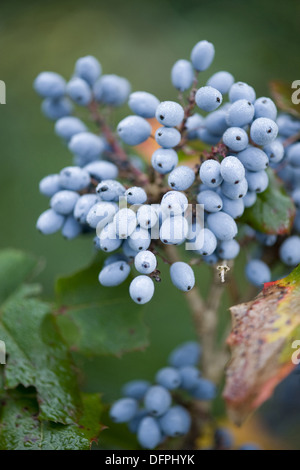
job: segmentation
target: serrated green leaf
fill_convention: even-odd
[[[272,81],[270,84],[270,88],[272,96],[278,107],[283,111],[287,112],[291,114],[297,118],[300,118],[300,104],[293,103],[292,99],[292,95],[295,90],[291,88],[291,83],[288,83],[280,81]]]
[[[257,195],[256,203],[251,207],[246,209],[239,221],[246,223],[256,230],[265,233],[282,235],[290,233],[295,215],[295,207],[291,198],[287,195],[280,182],[272,170],[267,170],[269,178],[269,186],[264,192]]]
[[[101,430],[100,417],[102,409],[99,396],[95,394],[86,394],[82,396],[83,408],[82,417],[77,424],[66,425],[40,420],[38,416],[39,408],[35,397],[24,391],[18,391],[11,393],[2,399],[1,408],[0,431],[0,450],[86,450],[90,449],[93,442],[96,441]]]
[[[50,306],[46,303],[31,297],[40,292],[40,287],[36,285],[20,285],[37,262],[32,258],[21,253],[10,250],[0,252],[0,279],[5,285],[2,291],[1,298],[6,300],[0,306],[0,340],[5,342],[7,356],[4,371],[3,385],[5,389],[12,389],[21,384],[26,387],[35,386],[40,409],[40,417],[62,423],[69,423],[77,420],[81,412],[81,402],[75,372],[74,374],[72,359],[67,347],[57,329],[54,316],[50,315]]]
[[[91,266],[67,278],[59,279],[56,286],[57,300],[57,323],[63,336],[72,349],[87,355],[109,354],[120,355],[124,352],[144,348],[147,344],[147,330],[142,318],[143,307],[137,305],[130,299],[128,290],[129,280],[118,287],[104,287],[99,284],[98,275],[103,263],[102,259],[97,259]]]

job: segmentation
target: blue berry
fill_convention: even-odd
[[[154,385],[149,388],[145,395],[144,399],[144,403],[145,407],[151,415],[158,417],[164,414],[169,408],[172,402],[172,398],[170,392],[164,387],[160,385]]]
[[[197,113],[194,113],[193,115],[187,118],[184,128],[186,129],[188,136],[189,139],[197,139],[199,130],[204,124],[204,117]]]
[[[143,251],[148,249],[151,243],[151,239],[149,231],[140,227],[137,227],[130,235],[128,239],[128,243],[131,249],[135,251]]]
[[[253,104],[256,98],[255,90],[249,85],[243,82],[235,82],[231,87],[229,91],[229,98],[230,102],[234,102],[241,99],[245,99],[251,102]]]
[[[188,90],[192,86],[194,77],[194,71],[191,62],[184,60],[178,60],[173,66],[171,72],[171,79],[173,86],[177,89],[182,92]]]
[[[255,203],[257,199],[257,193],[252,191],[247,190],[249,191],[247,193],[242,200],[243,203],[245,208],[252,207]]]
[[[50,205],[53,210],[58,213],[63,215],[67,215],[73,212],[76,203],[79,198],[80,197],[78,193],[73,191],[67,190],[61,190],[53,195],[50,201]]]
[[[289,164],[293,167],[300,167],[300,142],[299,142],[292,144],[287,150],[287,159]]]
[[[263,117],[271,119],[275,122],[277,115],[277,109],[275,104],[270,98],[264,97],[260,97],[254,102],[255,112],[255,118],[258,118]]]
[[[136,114],[144,118],[151,118],[155,117],[155,113],[158,106],[160,102],[154,95],[147,92],[139,91],[130,94],[128,104],[131,110]]]
[[[199,171],[200,178],[202,182],[206,185],[211,188],[215,188],[221,184],[223,180],[221,174],[221,166],[219,162],[215,160],[211,159],[209,159],[202,163],[202,164]]]
[[[85,194],[81,196],[80,197],[77,201],[74,208],[73,214],[76,220],[82,224],[86,223],[87,216],[91,208],[92,207],[97,203],[98,199],[97,195],[93,194]]]
[[[295,266],[299,264],[300,262],[300,237],[295,235],[287,238],[281,245],[279,253],[281,261],[285,264],[289,266]]]
[[[120,247],[122,243],[122,239],[121,239],[117,236],[116,231],[115,225],[112,221],[103,228],[98,236],[99,236],[99,249],[105,252],[111,252],[116,250]]]
[[[41,105],[41,109],[44,115],[51,120],[56,120],[66,116],[68,116],[72,113],[73,107],[70,101],[66,98],[62,97],[63,98],[52,99],[54,98],[47,98],[43,101]]]
[[[222,135],[216,135],[209,132],[206,128],[203,127],[198,130],[197,135],[198,139],[203,142],[209,145],[216,145],[221,141]]]
[[[138,209],[137,214],[137,221],[139,225],[143,228],[148,229],[152,228],[157,223],[158,217],[155,208],[150,205],[143,205]]]
[[[52,209],[48,209],[40,215],[37,221],[36,228],[42,233],[46,235],[49,235],[54,233],[60,230],[64,224],[65,218],[63,215],[57,213]]]
[[[216,395],[216,388],[215,384],[208,380],[203,378],[199,378],[195,387],[191,392],[191,394],[194,398],[205,401],[209,401],[214,399]]]
[[[222,241],[219,246],[218,249],[218,255],[219,255],[221,259],[229,260],[233,259],[237,257],[240,251],[240,246],[238,242],[234,239],[230,240],[224,241]]]
[[[53,174],[45,177],[40,181],[39,186],[39,191],[44,195],[48,197],[52,197],[56,192],[60,191],[61,187],[59,183],[59,175],[57,174]]]
[[[218,239],[223,241],[225,240],[229,240],[233,238],[237,235],[237,226],[233,218],[229,215],[221,211],[220,212],[214,213],[208,215],[207,220],[208,227],[215,235]]]
[[[229,182],[223,181],[223,182],[221,186],[222,192],[227,198],[234,200],[243,198],[246,194],[248,190],[248,183],[246,178],[243,178],[243,179],[235,184],[227,183]]]
[[[56,73],[52,72],[41,72],[36,78],[34,82],[34,88],[37,93],[41,96],[45,98],[61,98],[65,93],[66,82],[63,77]]]
[[[283,159],[285,150],[284,151],[284,147],[282,143],[279,139],[275,139],[274,141],[267,145],[263,148],[264,151],[267,155],[269,157],[270,163],[278,163]]]
[[[175,389],[179,387],[181,383],[181,380],[180,375],[177,369],[170,367],[166,367],[161,369],[157,372],[155,379],[158,384],[164,387],[169,390],[171,390]]]
[[[217,212],[220,210],[222,210],[223,204],[221,197],[214,191],[210,190],[205,190],[200,192],[197,196],[197,200],[198,204],[203,204],[204,206],[204,210],[208,212]]]
[[[182,121],[184,117],[184,110],[181,105],[173,101],[164,101],[159,104],[156,110],[156,114],[155,114],[157,121],[167,127],[174,127],[179,125]]]
[[[268,176],[266,172],[262,170],[263,171],[252,172],[247,170],[246,173],[246,177],[248,184],[249,190],[257,193],[261,193],[267,189],[269,181]]]
[[[200,371],[195,366],[191,365],[187,365],[179,368],[179,372],[181,379],[181,383],[180,387],[185,390],[190,390],[194,388],[195,387],[200,376]]]
[[[79,191],[87,187],[90,183],[90,176],[87,171],[81,168],[75,166],[71,166],[65,168],[61,170],[59,177],[59,183],[62,189],[67,189],[73,191]]]
[[[169,357],[168,362],[172,367],[176,367],[178,368],[188,366],[194,366],[198,364],[200,357],[201,353],[201,349],[198,343],[194,341],[189,341],[182,344],[173,350]]]
[[[76,134],[87,131],[87,129],[84,123],[79,119],[75,117],[71,116],[67,116],[60,119],[56,121],[55,126],[55,133],[60,137],[68,141]]]
[[[120,137],[126,144],[134,146],[139,144],[143,142],[148,139],[151,134],[151,125],[143,118],[139,116],[129,116],[120,121],[117,127],[117,131]]]
[[[156,142],[162,147],[167,149],[175,147],[178,145],[181,139],[181,135],[179,131],[177,129],[170,127],[161,127],[156,131],[155,136]]]
[[[135,256],[134,263],[135,267],[138,272],[142,274],[149,274],[153,272],[156,268],[157,264],[157,261],[155,256],[151,251],[145,250],[140,252]]]
[[[203,256],[209,256],[214,253],[215,250],[217,246],[217,240],[213,232],[207,228],[203,228],[205,229],[201,230],[197,238],[196,243],[197,253]]]
[[[258,118],[253,121],[250,130],[250,136],[254,143],[264,146],[272,142],[277,137],[278,131],[278,127],[276,123],[272,120],[268,118]]]
[[[188,206],[188,200],[186,196],[182,193],[177,191],[167,191],[169,192],[165,193],[161,201],[161,209],[165,212],[169,214],[169,216],[173,216],[180,215],[184,213]]]
[[[180,215],[177,215],[173,217],[166,217],[162,224],[160,228],[159,235],[160,240],[165,244],[169,244],[178,245],[184,242],[187,236],[188,230],[188,224],[186,219]]]
[[[234,82],[234,77],[229,72],[225,71],[221,71],[212,75],[207,82],[206,85],[213,87],[220,91],[221,95],[228,93],[230,89]]]
[[[136,218],[136,214],[132,209],[126,208],[121,208],[115,215],[113,221],[115,225],[115,229],[118,236],[123,239],[127,239],[134,231],[136,228],[137,222]]]
[[[112,180],[118,177],[118,167],[114,164],[110,162],[106,161],[93,161],[85,166],[84,168],[89,174],[92,178],[98,180],[98,181],[105,180]]]
[[[138,427],[137,436],[139,444],[143,447],[147,449],[154,449],[161,441],[162,435],[159,424],[155,418],[148,416],[143,418],[140,423]]]
[[[249,142],[247,133],[242,128],[238,127],[230,127],[224,132],[223,136],[223,140],[224,144],[232,150],[236,152],[239,152],[247,148],[248,142]]]
[[[245,169],[243,165],[238,158],[237,158],[233,156],[228,156],[222,160],[220,168],[221,175],[225,183],[233,184],[235,185],[241,182],[245,176]]]
[[[253,259],[247,263],[245,270],[246,276],[249,282],[258,287],[261,287],[263,284],[271,281],[271,272],[269,268],[266,263],[265,263],[261,260],[257,259]]]
[[[277,239],[277,235],[269,235],[264,233],[256,232],[256,237],[259,242],[265,246],[272,246],[276,243]]]
[[[130,285],[129,290],[130,296],[135,303],[140,304],[144,304],[150,301],[153,296],[154,292],[154,284],[151,278],[145,275],[140,275],[133,279]]]
[[[194,287],[195,283],[195,278],[194,273],[191,267],[187,263],[178,261],[172,264],[170,268],[170,274],[172,282],[178,289],[184,292],[188,292]]]
[[[202,40],[195,45],[192,50],[191,55],[191,61],[194,68],[198,71],[203,71],[207,69],[211,64],[214,58],[215,50],[213,44],[205,40]]]
[[[247,192],[247,194],[242,198],[235,199],[231,199],[222,194],[222,198],[223,206],[222,211],[226,213],[232,217],[234,219],[238,218],[239,217],[243,214],[244,210],[244,202],[249,192]],[[255,196],[256,198],[256,192],[255,194],[254,192]]]
[[[136,400],[132,398],[122,398],[115,402],[112,406],[110,410],[110,416],[111,420],[117,423],[122,423],[130,421],[135,415],[137,413],[138,409],[138,405]]]
[[[123,105],[127,100],[130,93],[131,89],[130,83],[125,78],[114,75],[103,75],[100,79],[96,81],[93,87],[94,96],[96,101],[104,103],[108,105],[115,106],[117,107]]]
[[[80,223],[76,220],[72,214],[70,214],[66,219],[62,228],[62,233],[63,237],[69,240],[73,239],[80,235],[82,232],[82,227]]]
[[[206,86],[199,88],[195,96],[195,100],[198,107],[203,110],[207,112],[210,112],[215,110],[221,105],[222,101],[222,94],[216,89],[210,86]]]
[[[122,184],[117,181],[113,179],[108,179],[101,181],[97,187],[96,188],[96,193],[100,196],[102,200],[107,201],[118,201],[119,197],[123,196],[125,192],[125,188]]]
[[[122,389],[122,394],[126,397],[135,398],[133,399],[139,400],[143,399],[147,391],[150,387],[150,382],[149,382],[145,380],[134,380],[125,384]]]
[[[175,168],[178,163],[178,157],[177,152],[172,149],[158,149],[153,153],[151,161],[153,168],[161,174],[166,174],[170,172]]]
[[[135,187],[131,187],[125,191],[125,195],[129,204],[141,204],[145,203],[147,199],[147,195],[144,189],[140,187],[134,186]]]
[[[241,99],[234,102],[230,107],[227,114],[227,122],[229,126],[242,127],[248,124],[253,120],[254,114],[254,106],[250,101],[245,99]]]
[[[105,227],[106,224],[112,221],[114,216],[118,210],[118,207],[116,203],[100,201],[93,205],[89,210],[86,217],[86,222],[89,226],[93,228],[97,228],[97,232]]]
[[[214,440],[215,438],[215,442],[217,449],[222,450],[228,449],[232,448],[234,441],[232,433],[227,429],[225,428],[218,428],[215,433]]]
[[[91,102],[92,98],[92,92],[89,86],[86,81],[80,78],[76,77],[73,77],[68,83],[66,87],[66,92],[69,97],[76,103],[81,106],[86,106]]]
[[[211,134],[218,136],[218,137],[224,133],[228,127],[226,118],[227,116],[227,112],[221,109],[213,112],[207,115],[204,122],[205,127],[207,131]]]
[[[194,171],[190,167],[181,165],[176,168],[169,174],[168,181],[169,186],[174,189],[179,191],[183,191],[189,188],[193,183],[195,179],[195,175]]]
[[[240,447],[239,446],[239,450],[243,450],[250,451],[254,450],[254,451],[258,450],[262,450],[255,444],[249,443],[247,443],[245,444]]]
[[[99,281],[101,285],[108,287],[113,286],[117,286],[124,282],[128,276],[130,272],[130,268],[129,264],[124,261],[117,261],[106,266],[100,271],[99,276]]]
[[[186,434],[189,432],[191,425],[191,417],[188,411],[183,407],[178,405],[170,408],[159,420],[161,428],[164,434],[171,437],[178,437]]]
[[[106,145],[104,139],[90,132],[83,132],[74,135],[71,139],[68,146],[69,149],[72,153],[81,157],[88,163],[98,158],[102,154],[105,149]]]
[[[75,75],[83,79],[91,86],[95,83],[95,82],[100,76],[102,72],[102,68],[100,63],[94,56],[89,55],[80,58],[76,61],[75,68]]]
[[[268,166],[269,161],[266,153],[257,147],[249,146],[244,150],[238,153],[237,157],[241,162],[246,169],[254,172],[257,171],[265,170]]]

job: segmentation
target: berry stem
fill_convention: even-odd
[[[110,145],[113,151],[110,155],[112,160],[123,170],[127,171],[127,172],[135,177],[137,183],[144,185],[150,183],[147,175],[130,163],[130,162],[126,153],[119,143],[111,129],[104,118],[99,111],[96,101],[92,101],[88,107],[90,111],[93,120],[99,127],[103,133],[107,141]]]
[[[297,133],[291,136],[285,140],[284,139],[283,146],[286,147],[298,141],[299,139],[300,141],[300,132],[297,132]]]

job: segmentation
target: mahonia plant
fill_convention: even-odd
[[[162,280],[158,262],[169,264],[171,281],[182,292],[193,291],[196,280],[192,266],[203,262],[209,264],[223,283],[242,247],[255,243],[255,249],[249,255],[245,270],[248,281],[258,288],[272,280],[272,262],[279,257],[286,270],[300,263],[300,160],[299,123],[285,114],[278,115],[275,103],[268,97],[257,97],[253,86],[235,79],[231,73],[223,70],[214,74],[202,85],[200,72],[209,69],[216,51],[210,42],[202,40],[193,47],[189,60],[179,59],[171,69],[171,82],[178,91],[178,101],[162,101],[147,91],[132,91],[130,83],[124,77],[102,74],[102,66],[94,56],[86,56],[77,60],[73,75],[68,82],[56,72],[41,72],[34,81],[34,89],[43,98],[42,112],[55,123],[55,132],[66,144],[73,157],[72,165],[42,179],[39,186],[41,193],[50,199],[50,208],[40,215],[37,222],[37,230],[47,235],[60,231],[67,240],[92,234],[95,249],[108,254],[99,273],[99,284],[108,287],[121,285],[133,271],[137,273],[129,285],[130,298],[138,304],[146,304],[153,297],[156,284]],[[215,392],[214,384],[200,377],[197,369],[199,350],[191,342],[186,361],[170,361],[170,367],[159,371],[154,387],[142,381],[125,386],[125,398],[113,405],[110,415],[118,422],[129,422],[129,427],[137,433],[140,444],[147,448],[155,448],[168,436],[173,437],[188,433],[191,423],[190,416],[182,404],[172,406],[171,389],[181,387],[197,399],[213,399]],[[116,125],[110,123],[113,109],[127,104],[131,112]],[[145,147],[135,147],[146,142],[153,151],[150,164],[142,155]],[[88,110],[87,123],[75,115],[74,105]],[[175,249],[179,244],[186,248],[186,255],[183,262]],[[209,354],[203,337],[203,360]],[[144,398],[144,408],[140,410],[137,402]],[[204,328],[195,319],[198,332]],[[95,132],[90,129],[91,122],[98,128]],[[294,203],[298,207],[295,219]],[[193,311],[197,318],[197,305]]]

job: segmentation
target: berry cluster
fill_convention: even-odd
[[[155,379],[155,385],[151,385],[147,380],[134,380],[124,385],[122,392],[124,397],[115,402],[110,409],[110,416],[113,421],[119,423],[128,423],[128,427],[131,432],[137,434],[138,441],[141,446],[148,449],[152,449],[163,443],[169,437],[176,437],[183,436],[189,432],[191,427],[191,416],[187,408],[192,399],[208,401],[214,399],[216,392],[215,384],[206,379],[202,378],[197,366],[201,353],[199,345],[194,342],[188,342],[179,346],[170,354],[168,362],[169,366],[161,369],[157,373]]]
[[[143,91],[133,92],[127,79],[114,75],[103,75],[100,63],[92,56],[81,57],[76,63],[74,73],[69,82],[54,72],[43,72],[35,79],[34,88],[44,99],[42,109],[45,115],[55,121],[55,131],[66,143],[74,157],[73,165],[62,169],[60,173],[47,176],[40,183],[40,192],[50,198],[50,208],[40,215],[36,227],[46,235],[60,230],[67,240],[96,230],[94,241],[95,249],[110,253],[117,251],[107,258],[99,275],[99,282],[105,286],[117,286],[127,278],[133,265],[139,274],[130,284],[130,296],[136,303],[144,304],[152,298],[154,291],[154,281],[160,281],[160,273],[157,268],[157,256],[168,262],[161,252],[168,245],[185,245],[198,257],[211,265],[233,259],[239,254],[240,245],[236,238],[239,229],[236,221],[247,208],[255,204],[258,193],[265,191],[269,182],[266,167],[280,165],[284,155],[284,147],[278,133],[276,106],[271,99],[264,97],[256,99],[255,89],[243,82],[236,82],[230,73],[222,71],[212,75],[205,85],[198,88],[198,74],[209,67],[214,57],[214,46],[206,41],[199,41],[192,50],[190,60],[178,60],[171,70],[171,81],[179,93],[180,103],[172,101],[160,101],[152,94]],[[188,263],[178,261],[170,265],[171,280],[176,287],[185,292],[191,290],[195,283],[194,271]],[[136,146],[152,138],[159,148],[152,153],[151,167],[145,168],[145,163],[136,156],[128,156],[117,137],[127,146]],[[258,286],[271,279],[270,269],[261,259],[254,259],[247,264],[246,273],[250,281]],[[298,263],[300,238],[294,235],[281,245],[281,259],[289,265]],[[105,118],[107,110],[127,103],[132,113],[117,124],[117,135],[112,131]],[[99,126],[100,135],[94,134],[79,117],[71,116],[74,104],[87,108],[93,121]],[[188,155],[198,156],[200,164],[193,166],[179,164],[178,150]],[[288,149],[288,163],[299,170],[298,143]],[[198,153],[193,145],[196,140],[213,147],[210,152]],[[256,240],[270,246],[276,238],[255,232]],[[293,198],[299,205],[299,195],[294,188]],[[206,113],[205,117],[195,111],[196,106]],[[155,122],[161,124],[155,132],[152,127]],[[197,203],[205,212],[195,210]],[[285,127],[280,116],[281,129]],[[299,224],[299,213],[295,225]]]

